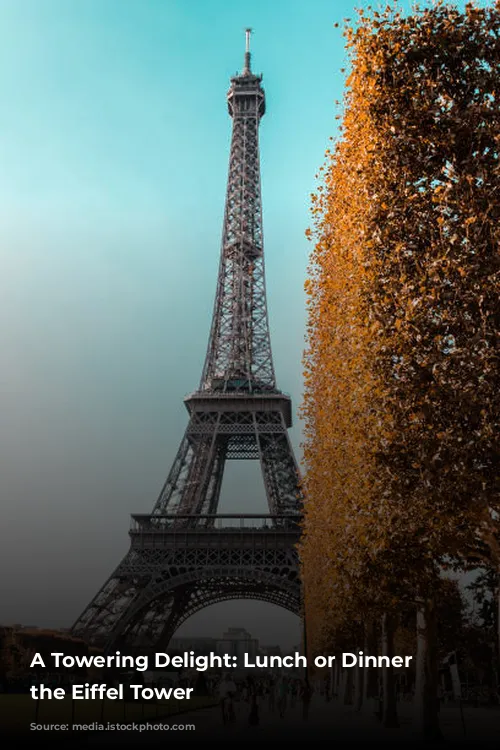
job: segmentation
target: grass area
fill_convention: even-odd
[[[73,700],[68,696],[62,700],[43,700],[36,702],[30,695],[10,694],[1,694],[0,699],[0,731],[15,734],[31,731],[31,723],[40,725],[61,724],[68,724],[68,734],[73,724],[85,724],[128,723],[146,721],[198,709],[215,704],[212,697],[194,697],[188,700],[170,700],[162,702],[144,701],[93,700]],[[77,732],[83,736],[83,732]],[[62,732],[56,732],[60,736]]]

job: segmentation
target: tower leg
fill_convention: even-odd
[[[170,473],[153,510],[153,515],[174,514],[184,515],[214,513],[218,502],[225,458],[225,449],[224,442],[217,438],[216,428],[208,435],[192,435],[190,421]]]
[[[280,515],[290,513],[296,513],[301,500],[301,493],[299,473],[286,428],[282,421],[282,430],[274,433],[259,432],[258,436],[261,465],[271,513]]]

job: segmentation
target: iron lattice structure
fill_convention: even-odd
[[[248,30],[244,72],[232,78],[227,100],[233,127],[219,273],[209,343],[199,389],[185,399],[190,419],[173,465],[150,516],[133,516],[129,552],[73,626],[72,632],[99,646],[143,649],[166,647],[175,630],[188,617],[201,608],[226,599],[253,598],[275,603],[299,614],[301,594],[296,546],[299,538],[302,501],[299,473],[287,432],[292,423],[291,398],[277,389],[270,341],[265,283],[258,129],[266,107],[261,77],[251,73]],[[217,516],[217,511],[225,462],[231,459],[260,460],[269,507],[268,516]]]

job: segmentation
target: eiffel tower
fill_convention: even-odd
[[[169,474],[151,514],[132,516],[130,550],[75,623],[71,632],[108,651],[118,647],[132,651],[165,649],[177,627],[195,612],[216,602],[233,599],[255,599],[275,603],[299,615],[301,608],[301,589],[296,545],[299,539],[302,502],[299,472],[287,432],[292,423],[291,398],[277,388],[270,341],[265,284],[258,128],[265,111],[265,94],[261,85],[262,77],[251,72],[250,32],[247,28],[244,70],[232,78],[226,101],[233,124],[219,272],[207,354],[198,390],[185,398],[190,420]],[[266,515],[218,515],[217,511],[225,462],[231,459],[260,460],[269,509]]]

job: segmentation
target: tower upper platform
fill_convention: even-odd
[[[255,75],[251,70],[250,35],[252,29],[246,29],[246,48],[244,62],[244,67],[242,73],[231,78],[231,85],[227,95],[228,107],[229,113],[231,117],[240,116],[258,116],[259,120],[265,113],[265,92],[261,85],[262,75]]]

